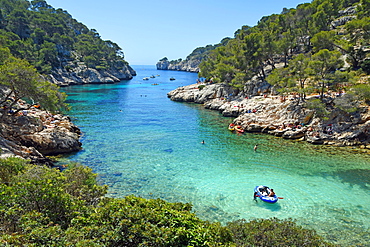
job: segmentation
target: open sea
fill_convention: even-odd
[[[145,198],[161,198],[170,202],[189,202],[200,219],[225,223],[233,220],[277,217],[281,219],[291,218],[304,227],[315,230],[329,240],[342,246],[370,246],[370,156],[357,149],[313,145],[302,142],[286,140],[268,135],[247,133],[240,135],[230,132],[227,128],[232,119],[223,117],[219,112],[204,109],[202,105],[174,102],[167,98],[167,93],[177,87],[196,83],[197,73],[156,70],[155,66],[133,66],[138,75],[134,79],[114,84],[99,84],[71,86],[63,89],[68,95],[68,102],[73,108],[68,114],[82,131],[83,151],[65,157],[61,162],[75,161],[92,168],[94,172],[99,173],[99,182],[109,185],[109,197],[123,197],[131,194]],[[273,204],[253,201],[253,188],[258,185],[266,185],[274,189],[277,195],[284,198]],[[259,148],[255,153],[253,148],[258,142]],[[142,78],[156,76],[147,80]],[[177,80],[170,81],[171,76]]]

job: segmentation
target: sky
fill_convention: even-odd
[[[125,54],[125,59],[131,65],[154,65],[161,59],[166,57],[170,60],[185,59],[195,48],[218,43],[225,37],[234,37],[234,32],[244,25],[254,26],[264,16],[268,16],[272,14],[280,14],[284,8],[294,8],[299,4],[312,1],[308,0],[193,0],[107,0],[103,1],[83,0],[46,0],[48,4],[57,9],[60,8],[67,11],[75,19],[84,24],[90,29],[96,29],[103,40],[110,40],[120,46]]]

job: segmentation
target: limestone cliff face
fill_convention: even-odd
[[[161,60],[158,62],[157,62],[156,66],[157,70],[169,70],[169,67],[170,63],[167,59],[163,59]]]
[[[0,150],[1,148],[0,158],[15,156],[30,159],[34,163],[51,165],[52,162],[44,155],[53,155],[72,152],[80,150],[82,145],[79,139],[81,132],[71,121],[69,117],[60,115],[53,115],[51,114],[33,107],[29,110],[16,115],[9,115],[4,118],[0,124],[1,129],[0,134]]]
[[[357,6],[351,6],[344,10],[339,11],[339,13],[340,17],[335,20],[334,19],[331,23],[331,27],[333,28],[336,28],[343,25],[352,20],[356,18],[357,8]]]
[[[325,121],[315,116],[315,112],[307,108],[293,96],[289,97],[273,96],[265,94],[261,94],[266,86],[262,83],[258,86],[248,88],[248,84],[243,92],[236,91],[226,84],[213,84],[209,85],[201,84],[196,84],[178,88],[168,93],[168,97],[175,101],[192,102],[203,104],[206,108],[220,111],[223,116],[234,117],[233,124],[240,125],[243,130],[249,132],[261,132],[289,139],[301,139],[313,144],[325,144],[342,146],[361,145],[364,147],[370,143],[370,110],[368,106],[364,106],[361,111],[354,114],[346,113],[337,109],[331,111],[329,118]],[[327,98],[328,103],[335,99]]]
[[[113,83],[118,82],[122,80],[128,80],[133,78],[137,73],[128,65],[123,65],[121,69],[100,70],[89,68],[82,63],[75,65],[72,63],[70,63],[62,68],[54,69],[47,79],[53,83],[60,86],[64,86],[80,84],[105,83]]]
[[[201,59],[197,58],[190,58],[192,59],[188,59],[179,61],[174,61],[162,60],[157,63],[156,66],[158,70],[173,70],[190,72],[194,72],[198,73],[199,71],[199,65],[201,61]]]
[[[180,59],[176,60],[169,61],[166,57],[160,60],[157,64],[157,69],[160,70],[177,70],[181,71],[194,72],[198,73],[200,71],[199,68],[200,63],[207,58],[212,51],[218,47],[222,46],[226,46],[229,41],[232,39],[228,37],[223,39],[222,39],[220,43],[213,45],[208,45],[204,47],[198,47],[192,51],[192,53],[187,56],[185,60]]]

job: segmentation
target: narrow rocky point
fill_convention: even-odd
[[[200,71],[199,66],[201,59],[199,58],[186,58],[188,59],[175,63],[171,63],[170,61],[166,60],[162,60],[158,62],[157,61],[156,68],[159,70],[171,70],[180,71],[193,72],[197,73]]]
[[[81,84],[107,84],[119,82],[122,80],[129,80],[136,76],[136,71],[132,67],[128,65],[124,65],[119,69],[99,70],[87,67],[83,62],[75,64],[69,61],[64,67],[55,69],[45,79],[61,87],[66,86]]]

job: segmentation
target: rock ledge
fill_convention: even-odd
[[[202,104],[206,108],[220,111],[224,117],[234,117],[233,124],[238,125],[245,131],[250,132],[259,132],[266,133],[288,139],[295,139],[304,140],[313,144],[322,144],[342,146],[352,146],[359,145],[366,148],[370,141],[370,112],[368,106],[364,107],[363,112],[350,115],[350,114],[337,110],[332,111],[328,120],[324,121],[316,117],[314,112],[304,107],[294,96],[287,97],[251,94],[254,96],[236,91],[226,84],[195,84],[178,88],[168,93],[168,96],[171,100],[183,102],[192,102]]]
[[[34,163],[52,165],[52,161],[45,156],[48,155],[54,155],[73,152],[81,149],[81,143],[79,140],[81,133],[79,128],[73,124],[68,116],[50,114],[33,106],[30,110],[21,112],[15,116],[8,114],[1,124],[0,139],[0,150],[1,148],[0,158],[5,158],[10,156],[14,156],[29,159]]]

